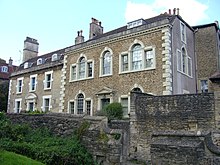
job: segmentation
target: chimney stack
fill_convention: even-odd
[[[174,8],[173,11],[173,15],[176,15],[176,8]]]
[[[179,8],[177,8],[177,15],[179,15]]]
[[[84,41],[84,36],[82,36],[82,32],[84,31],[81,30],[76,33],[78,34],[77,37],[75,39],[75,44],[83,43]]]
[[[169,15],[171,15],[171,9],[169,9]]]
[[[101,22],[94,18],[91,18],[92,22],[90,23],[89,38],[90,39],[91,39],[99,35],[103,34],[103,27],[101,26]]]
[[[11,58],[10,56],[9,63],[9,64],[7,65],[12,66],[13,60]]]
[[[23,57],[23,62],[24,62],[30,59],[38,56],[38,50],[39,44],[36,39],[28,37],[26,37],[26,40],[24,42]]]

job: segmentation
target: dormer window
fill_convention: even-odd
[[[52,61],[54,61],[58,60],[58,53],[57,55],[56,53],[52,55]]]
[[[2,72],[3,72],[7,73],[8,71],[8,67],[6,66],[2,66],[1,71]]]
[[[43,63],[43,59],[41,58],[40,57],[37,61],[37,65],[41,65]]]
[[[30,63],[26,62],[24,64],[24,69],[28,68],[29,64]]]
[[[127,29],[129,29],[139,26],[143,25],[145,23],[144,19],[139,19],[128,23],[127,25]]]

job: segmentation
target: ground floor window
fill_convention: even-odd
[[[74,114],[74,101],[70,101],[72,102],[69,102],[69,113]]]
[[[30,111],[30,112],[34,111],[34,102],[28,102],[28,111]]]
[[[86,103],[86,114],[89,115],[91,114],[91,100],[87,100]]]
[[[121,103],[123,111],[123,116],[128,116],[128,98],[121,98]]]
[[[51,96],[43,96],[43,107],[42,108],[43,112],[46,112],[50,111],[51,107]]]
[[[110,98],[104,98],[102,99],[101,100],[101,107],[102,111],[109,103],[110,105]]]
[[[21,109],[21,101],[23,100],[19,99],[17,99],[16,98],[15,103],[14,113],[20,113]]]

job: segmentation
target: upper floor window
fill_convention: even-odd
[[[132,70],[140,70],[142,67],[142,51],[141,46],[140,44],[136,44],[136,46],[135,44],[132,50]]]
[[[185,48],[183,47],[180,52],[180,50],[177,50],[177,70],[191,77],[192,75],[192,59],[188,56]]]
[[[107,47],[105,47],[105,48],[101,54],[100,59],[100,76],[102,76],[111,75],[112,73],[112,55],[113,53],[111,49]]]
[[[37,80],[37,75],[31,75],[30,78],[29,89],[30,93],[31,91],[35,91],[36,90]]]
[[[93,61],[85,59],[87,58],[83,56],[81,58],[80,56],[78,63],[74,64],[73,63],[70,67],[70,81],[74,81],[79,80],[91,78],[93,77],[93,65],[94,65]]]
[[[52,55],[52,61],[54,61],[58,60],[58,53],[57,55],[56,53]]]
[[[53,81],[52,75],[53,71],[48,71],[50,72],[45,72],[44,86],[44,90],[51,89],[52,85],[52,81]]]
[[[1,68],[1,72],[8,72],[8,67],[6,66],[2,66]]]
[[[81,57],[79,61],[79,79],[85,78],[85,58],[83,57]]]
[[[185,43],[186,43],[186,28],[185,24],[181,22],[180,25],[181,36],[181,40]]]
[[[121,54],[119,59],[120,63],[120,72],[123,73],[123,72],[138,71],[150,69],[154,69],[155,67],[155,48],[151,46],[149,47],[144,47],[143,44],[135,43],[128,52],[124,52]]]
[[[103,73],[102,74],[104,75],[112,73],[111,72],[111,55],[109,51],[106,51],[103,56],[103,67],[102,65],[103,69]]]
[[[29,63],[27,62],[25,62],[24,65],[24,69],[28,68],[29,67]]]
[[[17,81],[17,83],[16,88],[17,88],[16,92],[18,93],[22,93],[23,81],[23,76],[22,78],[18,78]]]
[[[37,65],[39,65],[43,64],[43,59],[41,58],[40,57],[37,61]]]

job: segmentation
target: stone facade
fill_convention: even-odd
[[[50,53],[42,56],[38,56],[30,59],[24,62],[19,66],[18,70],[11,75],[10,80],[9,92],[8,109],[7,113],[17,113],[29,111],[48,111],[59,112],[60,94],[62,69],[63,65],[63,59],[62,50],[58,50],[60,51]]]
[[[211,92],[215,91],[212,83],[209,79],[215,72],[219,71],[219,65],[220,57],[219,59],[220,53],[220,36],[218,23],[213,23],[209,24],[193,27],[195,30],[195,44],[197,60],[197,87],[197,91],[202,93],[201,89],[202,83],[201,81],[206,81],[207,89],[207,91]]]
[[[189,26],[177,15],[168,15],[164,14],[151,19],[152,23],[146,24],[128,29],[126,26],[104,34],[97,37],[84,43],[78,44],[65,50],[66,65],[65,84],[63,87],[65,97],[63,97],[62,112],[70,112],[76,114],[83,112],[78,112],[78,96],[83,95],[84,102],[83,113],[87,113],[87,106],[86,101],[89,100],[91,105],[90,115],[94,115],[103,108],[104,101],[113,102],[127,102],[126,107],[128,107],[126,114],[129,114],[130,110],[130,92],[137,89],[142,92],[158,95],[178,94],[187,92],[190,93],[195,93],[196,85],[194,48],[194,44],[188,44],[191,46],[185,46],[180,36],[181,23],[184,25],[186,38],[186,42],[193,43],[193,29]],[[141,46],[142,66],[147,65],[143,62],[146,57],[147,51],[152,50],[152,60],[153,64],[150,68],[133,69],[132,57],[133,49],[137,45]],[[190,66],[192,71],[190,76],[185,73],[177,71],[177,60],[176,55],[177,49],[181,49],[183,46],[188,53],[188,57],[193,60]],[[80,78],[80,59],[84,59],[86,61],[84,65],[92,62],[92,75],[88,77],[88,68],[84,67],[84,77]],[[111,56],[110,63],[110,70],[108,74],[103,74],[104,61],[104,57],[105,52],[109,52]],[[128,70],[124,71],[123,68],[123,61],[125,55],[128,59]],[[70,108],[72,105],[74,110],[71,112]],[[168,22],[167,18],[173,20]],[[173,27],[171,28],[171,22],[173,23]]]

